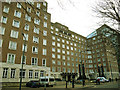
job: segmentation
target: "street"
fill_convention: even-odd
[[[109,88],[109,90],[118,90],[118,86],[120,85],[120,81],[116,81],[118,82],[114,81],[112,82],[102,83],[99,85],[94,84],[96,83],[87,84],[86,82],[86,85],[84,87],[80,84],[75,84],[75,88],[72,88],[72,84],[71,83],[69,84],[68,85],[67,89],[66,88],[66,86],[64,85],[57,85],[53,87],[49,87],[43,88],[45,87],[34,88],[26,87],[22,87],[22,90],[62,90],[60,89],[64,90],[77,90],[86,89],[90,90],[97,89],[103,88],[101,89],[106,88],[106,89]],[[19,87],[3,87],[2,90],[19,90]]]

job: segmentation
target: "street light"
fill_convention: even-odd
[[[21,90],[21,86],[23,73],[23,65],[24,57],[25,49],[26,41],[26,37],[25,37],[23,32],[22,34],[25,39],[24,44],[23,52],[22,63],[21,72],[20,79],[20,83],[19,90]]]

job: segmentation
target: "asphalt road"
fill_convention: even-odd
[[[102,83],[99,85],[92,84],[90,85],[85,85],[84,87],[81,85],[75,85],[75,89],[74,87],[73,89],[71,84],[67,86],[69,87],[67,88],[65,88],[65,85],[56,85],[58,86],[43,88],[45,87],[36,88],[24,87],[23,86],[21,90],[85,90],[83,89],[92,90],[102,90],[100,89],[105,90],[103,89],[108,90],[120,90],[120,81],[116,81],[118,82],[115,81],[114,82]],[[0,90],[19,90],[19,87],[4,87]]]

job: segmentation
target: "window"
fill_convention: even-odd
[[[40,16],[40,12],[38,11],[36,11],[36,15],[39,17]]]
[[[52,72],[55,72],[56,70],[56,68],[54,67],[52,67]]]
[[[25,52],[27,52],[27,45],[24,45],[23,43],[22,48],[22,50],[23,52],[25,47]]]
[[[47,5],[46,2],[43,2],[43,5],[46,6]]]
[[[42,59],[42,66],[46,66],[46,59]]]
[[[62,59],[65,60],[65,56],[63,54]]]
[[[14,15],[15,16],[19,18],[21,18],[21,12],[15,10]]]
[[[2,78],[7,78],[8,72],[8,68],[3,68],[3,74]]]
[[[51,27],[52,31],[54,29],[52,25]]]
[[[1,38],[0,41],[0,47],[2,47],[3,40]]]
[[[10,36],[14,38],[18,38],[18,31],[12,30],[11,29],[11,33]]]
[[[7,63],[14,63],[15,61],[15,54],[12,54],[8,53],[7,56]]]
[[[57,49],[57,52],[60,53],[60,49]]]
[[[7,17],[3,16],[1,18],[1,22],[6,24],[7,22]]]
[[[62,50],[62,53],[65,54],[65,50]]]
[[[44,14],[44,19],[47,20],[47,15]]]
[[[65,40],[62,40],[63,43],[65,43]]]
[[[33,78],[33,70],[29,70],[29,78]]]
[[[26,64],[26,58],[25,54],[23,58],[23,54],[21,57],[21,64],[24,63],[22,64]],[[23,62],[22,63],[22,61],[23,61]]]
[[[43,30],[43,36],[47,36],[47,31]]]
[[[26,14],[25,16],[25,20],[26,20],[30,22],[31,21],[31,17]]]
[[[52,58],[55,58],[55,54],[52,54]]]
[[[62,48],[65,48],[65,46],[66,45],[62,44]]]
[[[57,38],[57,41],[60,41],[60,38]]]
[[[47,46],[45,45],[47,45],[47,40],[45,39],[43,39],[43,45]]]
[[[70,60],[70,58],[71,57],[67,56],[67,60]]]
[[[55,64],[55,60],[52,60],[52,64]]]
[[[67,51],[67,55],[71,54],[69,53],[71,52]]]
[[[21,8],[21,3],[17,3],[17,8]]]
[[[17,48],[17,43],[12,41],[9,41],[9,49],[16,50]]]
[[[34,26],[34,33],[40,34],[39,33],[39,28],[38,28]]]
[[[57,31],[58,31],[58,28],[54,29]]]
[[[3,12],[8,13],[9,11],[9,7],[4,6]]]
[[[57,47],[60,47],[60,43],[57,43]]]
[[[71,63],[67,62],[67,66],[70,66],[70,64]]]
[[[43,77],[44,75],[44,71],[40,71],[40,77]]]
[[[29,25],[27,24],[26,23],[24,29],[28,31],[29,31]]]
[[[52,48],[52,52],[55,52],[55,48]]]
[[[67,49],[69,49],[69,46],[67,46]]]
[[[21,70],[20,68],[20,72],[19,76],[23,78],[25,78],[25,69]]]
[[[71,50],[73,50],[73,47],[71,47]]]
[[[30,14],[31,12],[31,8],[27,7],[27,10]]]
[[[37,3],[37,8],[40,9],[40,3]]]
[[[39,71],[35,71],[35,78],[38,78]]]
[[[78,64],[76,64],[76,67],[78,67]]]
[[[57,58],[60,59],[62,57],[59,55],[57,55]]]
[[[43,55],[47,55],[47,49],[43,49]]]
[[[69,43],[69,41],[65,41],[67,42],[68,45]]]
[[[59,67],[57,67],[57,71],[60,72],[61,72],[61,68]]]
[[[15,78],[15,69],[11,69],[11,78]]]
[[[14,19],[12,25],[15,27],[19,28],[20,26],[20,22],[15,20]]]
[[[47,22],[44,22],[44,27],[47,27]]]
[[[40,20],[35,18],[34,19],[34,23],[38,25],[40,24]]]
[[[35,43],[39,43],[39,37],[37,37],[33,36],[33,42]]]
[[[23,33],[25,34],[24,35],[23,40],[29,41],[28,40],[28,34]]]
[[[70,73],[70,69],[69,67],[67,71]]]
[[[66,65],[65,62],[61,63],[65,66]]]
[[[52,45],[55,46],[55,42],[52,42]]]
[[[0,27],[0,34],[3,35],[4,35],[5,32],[5,28],[1,26]]]
[[[33,53],[37,54],[38,52],[38,47],[33,46],[32,49],[32,53]]]
[[[37,65],[38,59],[39,58],[33,57],[32,58],[31,65]]]
[[[66,72],[66,70],[67,69],[63,68],[63,72]]]

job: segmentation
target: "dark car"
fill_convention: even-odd
[[[39,88],[40,86],[40,84],[38,80],[32,80],[26,83],[26,87]]]

